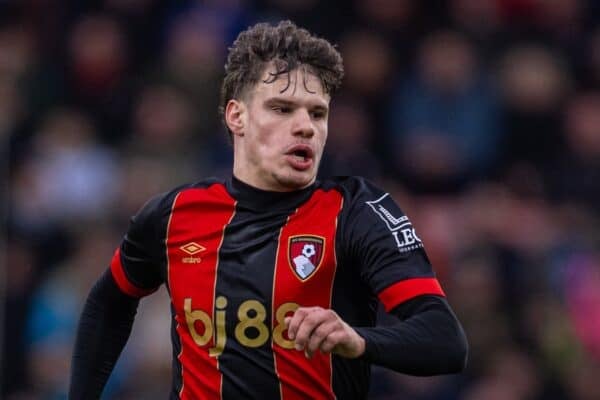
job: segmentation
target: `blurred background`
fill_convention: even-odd
[[[4,231],[0,261],[1,372],[0,397],[8,399],[65,399],[75,329],[86,294],[105,268],[128,225],[128,219],[153,194],[209,176],[229,177],[232,155],[217,114],[218,92],[227,48],[239,31],[256,22],[290,19],[337,44],[345,60],[346,76],[342,90],[332,103],[329,143],[320,176],[361,174],[389,190],[415,224],[450,301],[468,333],[471,348],[469,365],[464,374],[433,378],[414,378],[374,368],[370,398],[417,400],[599,400],[600,391],[600,2],[592,0],[377,0],[329,1],[307,0],[89,0],[0,0],[0,157],[3,175],[1,215],[8,229]],[[105,399],[166,399],[171,379],[170,318],[167,292],[163,289],[142,302],[131,338],[106,390]]]

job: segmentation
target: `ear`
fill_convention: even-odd
[[[246,123],[245,124],[246,112],[246,107],[244,103],[240,101],[235,99],[228,100],[225,110],[225,121],[228,127],[233,134],[237,136],[243,136]]]

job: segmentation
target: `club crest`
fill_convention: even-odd
[[[324,238],[318,236],[304,235],[297,235],[289,238],[288,255],[290,264],[292,269],[300,280],[304,281],[314,274],[321,264],[324,252],[325,242]]]

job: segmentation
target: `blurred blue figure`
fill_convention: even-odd
[[[70,355],[73,346],[78,320],[87,287],[92,284],[94,277],[104,266],[99,259],[107,252],[107,248],[112,246],[115,233],[107,227],[97,224],[95,229],[83,235],[81,230],[77,236],[81,238],[77,249],[68,260],[49,273],[34,294],[26,324],[27,357],[30,371],[30,387],[21,389],[30,390],[35,394],[37,399],[46,400],[64,399],[67,395],[68,380],[71,361]],[[102,398],[109,399],[119,397],[124,385],[135,369],[136,359],[131,351],[125,351],[107,385]]]
[[[499,114],[494,92],[479,72],[477,56],[473,48],[465,38],[454,32],[439,32],[426,39],[419,51],[418,70],[398,86],[392,103],[390,127],[392,134],[389,158],[392,164],[407,184],[417,190],[451,190],[458,185],[487,174],[494,165],[500,130],[498,124]]]

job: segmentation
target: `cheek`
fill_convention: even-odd
[[[281,151],[283,135],[278,135],[279,124],[266,118],[261,122],[255,124],[253,128],[255,133],[252,138],[253,142],[251,146],[254,150],[255,156],[258,163],[263,163],[276,157]]]
[[[289,131],[289,127],[287,127],[285,122],[272,119],[266,119],[260,126],[258,132],[258,136],[257,138],[260,144],[269,147],[264,152],[271,153],[277,153],[281,151],[281,148],[288,144],[291,138],[285,133]]]
[[[273,138],[277,129],[277,123],[268,115],[261,113],[258,117],[254,119],[252,128],[255,133],[255,138],[258,142],[266,144],[270,142]]]
[[[327,138],[328,134],[327,127],[326,125],[320,130],[319,139],[319,144],[322,150],[324,148]]]

